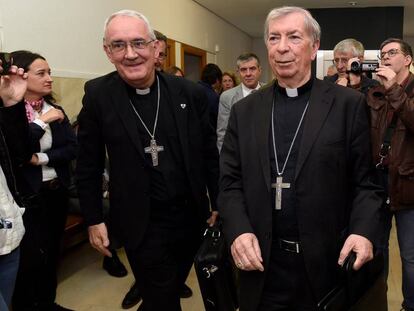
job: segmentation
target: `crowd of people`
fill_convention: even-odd
[[[264,35],[269,64],[275,79],[266,84],[261,81],[261,62],[255,53],[243,53],[236,59],[236,74],[224,72],[215,64],[206,64],[197,84],[185,79],[183,70],[175,66],[165,69],[168,47],[166,35],[153,30],[144,14],[129,10],[114,12],[105,22],[103,48],[115,71],[87,82],[75,133],[64,111],[53,98],[51,70],[44,56],[28,51],[12,52],[13,66],[6,72],[0,62],[0,310],[27,311],[71,310],[55,303],[59,252],[68,210],[69,190],[74,172],[79,202],[88,231],[90,244],[104,256],[103,266],[112,276],[123,277],[128,272],[117,256],[116,248],[124,247],[135,280],[122,303],[122,308],[131,308],[142,300],[138,311],[181,310],[180,298],[190,297],[193,291],[185,283],[206,226],[213,226],[219,220],[238,274],[240,311],[318,310],[318,304],[339,282],[338,269],[352,252],[357,254],[353,269],[358,270],[380,254],[384,259],[384,282],[388,275],[388,241],[394,216],[402,264],[402,310],[414,311],[414,89],[414,76],[410,71],[413,55],[410,45],[399,38],[387,38],[379,47],[379,63],[375,70],[353,70],[353,62],[364,62],[364,45],[353,38],[343,39],[333,49],[334,61],[324,81],[316,79],[310,69],[320,45],[321,31],[318,23],[307,10],[299,7],[282,7],[271,10],[266,18]],[[109,208],[104,208],[103,196],[109,199]],[[75,173],[71,168],[76,157]]]

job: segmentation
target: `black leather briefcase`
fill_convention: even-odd
[[[224,239],[218,226],[206,228],[203,242],[195,257],[195,268],[205,308],[206,311],[233,311],[237,309],[238,305],[235,270],[230,259]]]
[[[382,254],[375,256],[373,260],[365,264],[360,270],[356,271],[352,268],[356,258],[356,254],[352,252],[345,261],[342,268],[340,283],[327,294],[318,304],[318,310],[323,311],[368,311],[372,310],[379,311],[387,311],[387,288],[383,273],[384,262]]]

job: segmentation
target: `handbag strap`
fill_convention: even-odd
[[[383,163],[384,159],[388,156],[389,151],[391,147],[391,140],[397,123],[398,117],[398,116],[394,111],[392,114],[392,119],[387,128],[384,134],[383,141],[381,145],[379,154],[380,158],[379,162],[376,166],[377,169],[382,169],[384,168]]]

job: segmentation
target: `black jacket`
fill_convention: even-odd
[[[66,115],[62,122],[57,121],[51,122],[49,125],[51,129],[52,137],[52,145],[50,149],[45,152],[49,159],[47,166],[52,167],[56,170],[57,177],[64,187],[69,187],[71,181],[70,174],[70,167],[71,161],[75,158],[77,149],[77,143],[76,136]],[[19,187],[21,192],[26,196],[38,193],[42,185],[42,166],[36,166],[26,163],[22,168],[22,174],[23,180],[19,181]],[[33,122],[29,124],[31,141],[30,142],[30,147],[32,154],[40,152],[40,140],[45,132],[40,126]],[[61,107],[54,104],[51,104],[54,108],[63,110]]]
[[[17,190],[16,181],[16,174],[19,168],[31,158],[30,145],[30,136],[24,103],[24,102],[19,103],[11,107],[3,107],[3,104],[0,98],[0,164],[6,178],[9,189],[19,206],[23,206],[23,203]]]
[[[110,232],[128,248],[135,248],[141,241],[149,223],[150,203],[150,187],[149,172],[144,160],[144,147],[141,143],[139,135],[136,116],[131,107],[125,84],[116,71],[86,83],[82,109],[79,115],[79,130],[78,134],[79,150],[76,173],[79,198],[87,225],[93,225],[103,222],[102,203],[102,177],[106,151],[109,161],[110,189],[110,210],[107,224]],[[209,122],[209,109],[206,96],[201,88],[188,80],[158,73],[161,86],[166,88],[169,95],[168,102],[172,109],[184,160],[187,177],[190,183],[191,193],[196,203],[195,207],[200,221],[205,222],[209,214],[209,201],[207,195],[207,188],[212,208],[215,209],[218,189],[218,155],[215,131]]]
[[[336,274],[339,252],[348,234],[358,234],[366,237],[375,244],[378,240],[381,230],[380,217],[381,189],[371,181],[373,166],[371,161],[369,127],[364,96],[356,91],[318,80],[314,80],[309,105],[304,121],[296,168],[294,184],[298,201],[297,218],[300,239],[307,272],[314,295],[318,300],[336,285]],[[258,91],[235,104],[231,111],[228,128],[220,156],[220,191],[218,203],[224,233],[230,245],[240,235],[247,232],[254,233],[258,238],[264,262],[264,271],[240,272],[240,311],[256,311],[261,297],[270,257],[272,238],[272,219],[270,163],[269,154],[269,137],[274,86]]]

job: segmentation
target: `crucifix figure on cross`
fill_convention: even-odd
[[[154,167],[157,166],[158,166],[158,153],[165,150],[163,146],[158,146],[155,139],[151,139],[150,142],[150,146],[144,148],[145,153],[151,154],[152,162]]]
[[[272,183],[271,187],[275,189],[275,209],[277,210],[281,210],[282,194],[282,189],[286,189],[290,188],[290,183],[283,183],[283,178],[282,176],[278,176],[276,179],[276,183]]]

